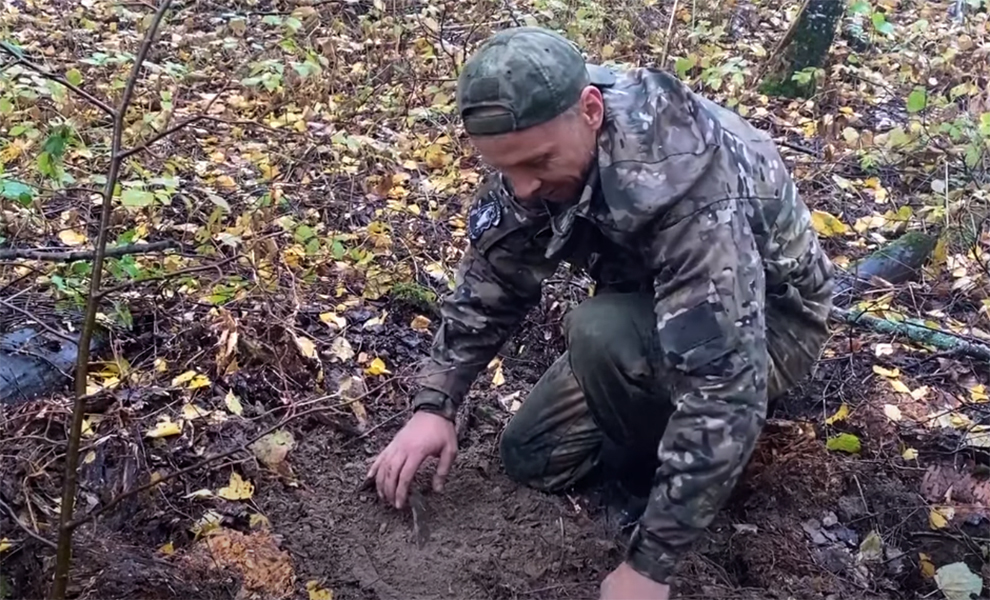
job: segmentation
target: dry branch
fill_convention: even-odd
[[[127,110],[131,102],[140,73],[171,0],[162,0],[148,28],[123,91],[119,106],[113,112],[113,128],[110,163],[103,198],[99,234],[97,239],[84,320],[79,342],[75,384],[75,399],[66,453],[55,572],[51,596],[54,600],[63,600],[66,594],[71,556],[72,524],[77,482],[80,440],[85,408],[86,387],[88,378],[90,341],[95,330],[95,318],[100,298],[100,289],[114,192],[122,163],[122,140]]]
[[[34,63],[27,60],[13,47],[5,43],[0,43],[0,49],[13,59],[14,63],[24,66],[39,74],[43,77],[56,82],[62,85],[108,115],[114,116],[114,109],[109,105],[103,101],[69,82],[63,77],[53,73]]]
[[[12,249],[0,250],[0,259],[10,259],[15,258],[45,261],[70,262],[80,260],[94,260],[97,251],[70,251],[35,248],[33,249]],[[105,250],[104,257],[118,257],[133,254],[139,254],[159,252],[165,250],[180,247],[180,244],[172,240],[141,244],[129,244]]]

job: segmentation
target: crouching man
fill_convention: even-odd
[[[767,405],[810,371],[826,339],[834,272],[810,225],[810,215],[771,139],[733,112],[704,99],[664,72],[642,68],[617,72],[586,63],[572,43],[548,30],[524,27],[500,31],[481,46],[465,65],[458,81],[457,103],[466,131],[483,160],[496,171],[480,188],[468,221],[470,244],[457,273],[456,288],[442,304],[442,323],[421,376],[422,388],[413,400],[414,415],[369,467],[380,496],[399,508],[405,503],[411,480],[426,457],[440,457],[434,483],[439,491],[458,451],[453,418],[469,386],[540,298],[542,282],[564,261],[587,272],[596,282],[595,293],[565,318],[567,350],[543,375],[503,433],[500,450],[509,477],[547,492],[559,492],[591,477],[610,477],[642,503],[629,517],[634,527],[625,559],[602,583],[601,598],[668,599],[668,583],[678,561],[713,518],[740,477],[765,422]]]

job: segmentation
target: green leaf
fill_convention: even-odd
[[[145,207],[154,203],[154,195],[148,191],[130,188],[124,191],[121,196],[121,205],[128,207]]]
[[[29,186],[19,181],[9,180],[0,180],[0,196],[6,199],[15,201],[22,205],[26,206],[30,204],[32,200],[34,190]]]
[[[885,35],[890,35],[894,31],[893,25],[886,21],[884,13],[878,12],[873,12],[871,19],[875,29],[879,32]]]
[[[11,100],[6,97],[2,97],[4,98],[0,98],[0,114],[9,114],[14,111],[14,106]]]
[[[866,15],[870,13],[871,8],[869,2],[866,0],[856,0],[850,4],[848,11],[852,14]]]
[[[678,76],[682,79],[686,77],[688,72],[696,66],[697,60],[695,56],[691,55],[691,56],[680,58],[675,62],[675,70]]]
[[[907,111],[910,113],[915,113],[925,109],[927,102],[926,89],[917,86],[910,94],[907,100]]]
[[[855,454],[861,451],[861,444],[859,438],[853,434],[845,433],[840,434],[828,439],[826,443],[826,448],[831,451],[838,451]]]
[[[37,158],[37,167],[42,174],[49,177],[54,177],[57,172],[57,162],[49,152],[41,152]]]
[[[315,236],[315,233],[312,228],[306,225],[301,225],[296,228],[294,236],[297,242],[304,243]]]
[[[66,72],[66,81],[75,86],[81,85],[83,81],[83,77],[80,71],[74,68]]]

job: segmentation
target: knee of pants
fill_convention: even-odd
[[[650,327],[652,323],[652,313],[648,304],[643,307],[604,296],[590,298],[571,311],[565,319],[565,330],[568,349],[576,375],[581,380],[602,368],[616,368],[629,378],[636,380],[650,375],[649,349],[644,342],[644,334],[652,333],[652,329],[641,331],[643,327]],[[647,310],[647,324],[641,324],[642,316],[634,313],[638,310]]]
[[[500,457],[507,476],[514,481],[521,484],[530,485],[534,482],[540,480],[544,466],[539,463],[541,457],[534,456],[534,452],[526,450],[521,432],[516,431],[511,420],[509,424],[503,432],[499,442]]]

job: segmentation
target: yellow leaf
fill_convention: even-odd
[[[192,380],[198,373],[194,370],[189,370],[180,375],[179,375],[172,379],[171,385],[176,387],[186,383]]]
[[[211,382],[209,378],[205,375],[201,374],[197,374],[189,383],[187,387],[191,390],[209,386]]]
[[[902,415],[900,409],[896,405],[890,404],[885,404],[883,410],[888,419],[892,421],[898,421],[902,419]]]
[[[902,454],[902,458],[905,460],[913,460],[917,459],[918,455],[918,451],[913,448],[906,448]]]
[[[421,315],[417,315],[410,324],[410,326],[413,330],[420,331],[427,331],[431,322],[427,317]]]
[[[497,366],[493,375],[492,380],[492,387],[499,387],[505,383],[505,378],[503,372],[501,360]]]
[[[167,360],[160,358],[156,358],[154,362],[154,367],[157,372],[162,373],[166,372],[168,369]]]
[[[58,236],[62,243],[68,246],[78,246],[87,242],[87,236],[74,230],[68,229],[70,230],[63,230],[59,232]]]
[[[96,458],[96,454],[95,451],[91,450],[84,456],[83,460],[83,464],[89,464],[93,462]]]
[[[237,472],[231,472],[228,486],[219,489],[217,495],[228,500],[237,500],[250,499],[253,495],[254,487],[250,481],[243,480]]]
[[[825,419],[825,424],[831,425],[839,421],[845,420],[848,416],[850,411],[847,404],[843,403],[833,415]]]
[[[973,402],[986,402],[990,399],[983,384],[979,384],[969,389],[970,397]]]
[[[182,421],[172,422],[170,417],[164,415],[155,426],[146,432],[146,437],[153,438],[160,438],[180,434],[182,430]]]
[[[928,386],[922,386],[910,392],[913,399],[917,400],[921,400],[928,394],[929,390]]]
[[[320,320],[332,328],[343,329],[348,324],[345,318],[340,316],[333,312],[326,312],[319,315]]]
[[[232,391],[228,391],[227,395],[225,397],[225,404],[230,412],[236,415],[241,416],[243,412],[243,409],[239,399]]]
[[[308,593],[308,600],[332,600],[333,596],[332,591],[321,587],[318,580],[311,580],[306,583],[306,589]]]
[[[233,178],[227,175],[223,175],[216,178],[216,184],[224,188],[229,189],[233,189],[237,187],[237,185]]]
[[[824,237],[831,237],[837,235],[845,234],[849,229],[844,223],[834,216],[824,211],[814,210],[811,219],[813,229]]]
[[[192,421],[198,418],[209,417],[210,411],[196,405],[189,403],[183,405],[181,412],[182,417],[187,421]]]
[[[83,437],[92,437],[95,433],[92,427],[92,422],[90,418],[84,418],[82,425],[81,433]]]
[[[942,507],[933,507],[929,514],[929,524],[931,529],[935,530],[943,528],[947,526],[949,521],[954,517],[954,508],[950,506],[946,506]]]
[[[923,553],[919,553],[919,557],[920,571],[923,577],[927,579],[933,579],[937,570],[931,561],[931,557],[927,554]]]
[[[386,367],[386,365],[382,359],[376,357],[365,370],[365,373],[369,375],[374,376],[391,373]]]
[[[872,369],[874,373],[883,376],[890,378],[896,378],[900,376],[899,370],[895,368],[891,370],[881,367],[877,365],[873,365]]]
[[[314,342],[305,336],[300,336],[293,334],[293,338],[297,347],[302,355],[307,358],[313,359],[316,358],[316,348]]]
[[[892,388],[897,392],[906,394],[910,395],[911,391],[901,380],[897,379],[891,379],[889,381]]]
[[[171,555],[175,552],[173,543],[170,541],[158,548],[158,552],[162,554],[167,556]]]
[[[8,550],[12,547],[12,543],[10,542],[8,538],[4,537],[4,538],[0,539],[0,553],[4,552]]]

